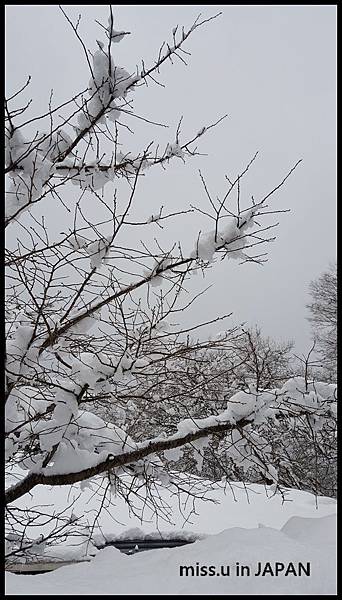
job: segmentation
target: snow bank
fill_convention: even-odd
[[[336,513],[336,500],[328,497],[316,497],[308,492],[291,489],[286,489],[284,497],[274,493],[272,486],[232,482],[224,489],[211,481],[209,490],[205,496],[206,500],[196,502],[196,514],[191,511],[192,505],[184,493],[179,499],[174,489],[160,488],[160,503],[165,507],[158,519],[152,506],[150,509],[142,490],[140,501],[136,498],[134,502],[136,515],[132,513],[123,498],[113,495],[107,497],[101,512],[102,496],[94,493],[100,483],[100,477],[89,481],[89,489],[83,489],[85,485],[63,486],[37,486],[34,490],[17,501],[14,505],[22,508],[43,505],[47,511],[53,510],[58,513],[70,505],[70,512],[80,515],[91,526],[96,518],[95,533],[102,533],[120,535],[125,531],[132,528],[141,528],[146,534],[158,531],[169,532],[182,530],[203,534],[215,534],[234,526],[250,528],[257,527],[261,524],[279,529],[292,517],[318,518]],[[128,475],[123,478],[129,488],[131,479]],[[143,524],[137,516],[143,508]],[[186,477],[182,486],[186,488]]]
[[[30,577],[21,575],[8,574],[6,593],[12,595],[101,595],[136,594],[187,595],[204,594],[249,595],[272,594],[277,595],[310,594],[321,595],[336,594],[336,567],[335,544],[331,543],[336,529],[336,519],[334,515],[316,519],[291,518],[281,530],[268,527],[248,529],[235,527],[189,545],[173,549],[158,550],[127,556],[112,547],[101,550],[90,563],[63,567],[54,572]],[[292,571],[286,576],[284,571],[274,576],[276,562],[285,564],[285,569],[292,564],[296,574]],[[248,568],[243,576],[238,576],[237,563]],[[299,572],[299,563],[310,569],[310,576]],[[203,567],[214,569],[213,575],[204,575]],[[256,576],[268,566],[268,574]],[[184,567],[192,567],[186,576]]]
[[[128,529],[141,528],[146,534],[158,531],[169,532],[182,530],[203,534],[215,534],[233,526],[252,528],[261,524],[280,529],[292,517],[318,518],[336,513],[336,499],[321,496],[317,497],[308,492],[292,489],[285,489],[283,498],[280,494],[274,494],[273,486],[232,482],[225,489],[211,481],[209,490],[205,495],[205,500],[196,502],[196,513],[191,512],[192,504],[185,493],[179,498],[172,487],[159,489],[160,503],[164,508],[157,519],[154,507],[149,507],[142,489],[140,499],[134,497],[135,514],[131,511],[123,498],[114,494],[107,496],[101,512],[102,496],[94,493],[101,482],[101,478],[95,478],[88,481],[89,489],[83,483],[72,486],[38,486],[28,494],[19,499],[14,505],[23,509],[42,505],[49,511],[60,512],[70,505],[70,512],[79,515],[91,526],[96,518],[95,533],[101,533],[120,535]],[[123,476],[123,480],[129,489],[131,481],[130,476]],[[143,522],[136,516],[143,510]],[[185,475],[183,486],[185,490],[187,485]],[[13,480],[9,475],[8,484]]]
[[[138,536],[142,539],[175,538],[196,539],[214,538],[224,530],[235,528],[273,528],[279,531],[283,528],[281,535],[285,535],[297,543],[312,544],[311,532],[333,551],[334,543],[327,535],[331,530],[329,518],[333,519],[336,511],[336,499],[324,497],[316,497],[305,491],[287,489],[284,496],[275,495],[273,487],[235,482],[228,485],[226,490],[211,482],[211,488],[206,495],[206,501],[197,501],[196,506],[196,513],[192,512],[192,504],[184,493],[179,499],[173,487],[159,489],[160,496],[158,504],[162,507],[158,518],[153,507],[148,504],[142,490],[140,500],[136,498],[134,502],[136,514],[130,511],[124,499],[113,494],[105,500],[101,511],[102,496],[95,493],[102,479],[96,478],[81,485],[57,487],[39,486],[16,502],[15,505],[22,508],[44,506],[44,513],[58,513],[66,508],[65,516],[76,515],[92,534],[93,543],[102,545],[103,540],[127,539]],[[59,545],[45,548],[44,559],[79,560],[85,557],[85,553],[93,555],[93,546],[86,541],[87,531],[77,525],[85,536],[84,542],[78,537],[70,536]],[[131,477],[125,475],[123,479],[129,488]],[[27,530],[27,535],[37,535],[37,529],[31,532]],[[138,517],[139,511],[143,513],[143,522]],[[325,517],[328,517],[329,531],[326,526]],[[183,486],[187,486],[185,476]]]

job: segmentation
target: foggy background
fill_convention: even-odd
[[[263,250],[269,252],[268,262],[262,266],[225,260],[214,265],[204,282],[193,279],[194,292],[212,283],[212,288],[193,305],[189,316],[190,324],[233,311],[233,322],[260,326],[263,334],[279,340],[294,340],[296,352],[307,352],[310,346],[310,326],[307,320],[308,285],[336,258],[336,6],[290,6],[126,6],[114,5],[115,27],[132,33],[112,48],[116,63],[132,73],[143,58],[146,65],[153,64],[163,40],[172,41],[171,30],[178,24],[189,28],[200,11],[205,18],[222,10],[221,16],[193,33],[183,47],[192,54],[186,58],[187,67],[177,59],[162,66],[159,80],[166,88],[152,84],[134,91],[134,107],[137,114],[170,125],[169,129],[154,127],[127,116],[121,119],[135,130],[135,135],[125,134],[126,151],[139,152],[152,140],[160,140],[162,148],[173,140],[179,119],[183,114],[182,139],[190,139],[202,126],[210,124],[228,112],[228,119],[201,138],[198,150],[208,155],[187,160],[185,165],[175,158],[165,171],[158,167],[150,169],[139,186],[137,212],[147,218],[162,204],[171,212],[187,208],[191,202],[206,208],[205,194],[198,174],[201,170],[214,197],[225,192],[225,175],[234,178],[242,171],[257,150],[260,154],[242,185],[246,206],[252,193],[257,201],[277,185],[299,158],[304,160],[274,198],[270,206],[276,210],[290,208],[291,212],[278,215],[277,239]],[[52,87],[55,106],[88,86],[89,72],[82,48],[57,5],[15,5],[6,7],[6,88],[9,96],[23,85],[29,73],[33,80],[25,97],[34,99],[29,113],[22,120],[46,112]],[[64,10],[74,21],[81,12],[80,32],[88,50],[97,50],[96,39],[104,39],[96,19],[107,26],[108,6],[64,6]],[[177,235],[190,251],[199,231],[212,225],[193,214],[179,221]],[[54,205],[47,207],[45,202],[44,210],[51,220],[56,220]],[[162,232],[170,242],[175,240],[175,231]],[[152,225],[151,238],[159,234],[157,226]],[[222,323],[212,327],[210,333],[222,330]]]

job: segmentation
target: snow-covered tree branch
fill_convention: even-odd
[[[205,25],[211,26],[218,15],[196,20],[188,29],[173,28],[170,42],[162,44],[154,64],[148,66],[137,56],[139,65],[128,70],[116,63],[115,44],[129,44],[134,36],[117,28],[110,6],[108,25],[101,24],[101,39],[83,41],[77,25],[61,9],[84,50],[90,75],[81,92],[54,107],[52,93],[46,113],[30,117],[31,101],[26,101],[30,80],[6,100],[6,224],[7,228],[6,369],[6,455],[11,481],[6,494],[10,522],[18,500],[38,485],[69,485],[102,475],[111,484],[129,472],[138,486],[152,479],[163,485],[175,485],[176,475],[169,475],[182,449],[193,452],[200,473],[205,449],[215,435],[236,465],[256,465],[263,479],[281,486],[278,473],[279,457],[258,428],[287,419],[305,418],[315,432],[336,415],[336,386],[297,377],[279,381],[267,377],[267,355],[261,366],[251,339],[249,354],[239,351],[229,369],[235,372],[240,364],[248,364],[251,371],[239,391],[225,390],[223,411],[203,402],[205,413],[195,418],[189,409],[192,391],[173,391],[171,385],[188,360],[194,363],[206,352],[227,352],[244,331],[225,325],[224,334],[207,340],[199,329],[227,316],[208,315],[207,322],[184,326],[179,319],[205,290],[203,286],[191,296],[188,282],[214,268],[216,260],[233,260],[261,264],[266,261],[265,248],[274,240],[275,216],[287,209],[272,208],[273,197],[298,167],[300,160],[284,171],[283,178],[258,199],[243,194],[243,183],[257,162],[257,152],[232,180],[222,176],[224,188],[216,191],[200,172],[203,199],[184,198],[183,211],[164,206],[162,199],[156,212],[141,192],[142,181],[161,168],[167,185],[168,166],[178,159],[184,163],[200,154],[197,146],[225,117],[216,116],[211,123],[199,123],[197,131],[184,136],[182,118],[164,145],[157,140],[140,144],[140,151],[130,149],[125,136],[137,118],[145,124],[150,138],[155,127],[166,127],[136,110],[142,85],[158,83],[165,63],[177,58],[183,63],[189,38]],[[204,224],[192,238],[181,234],[183,219],[197,214]],[[161,403],[159,430],[152,430],[156,401]],[[70,523],[57,515],[56,536]],[[139,433],[134,439],[128,428],[134,423]],[[205,385],[196,380],[197,391],[203,396]],[[162,234],[174,230],[172,243]],[[16,552],[12,531],[10,553]],[[172,422],[165,421],[163,415],[172,413]],[[32,518],[23,511],[19,519]],[[167,390],[161,402],[160,390]]]

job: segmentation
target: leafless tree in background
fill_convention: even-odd
[[[324,370],[323,375],[331,381],[335,381],[337,376],[337,269],[336,263],[330,265],[329,269],[323,273],[315,280],[311,282],[310,287],[311,301],[307,306],[310,312],[309,320],[311,323],[317,346],[317,350],[320,354]]]

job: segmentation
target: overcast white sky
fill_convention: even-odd
[[[327,268],[336,255],[336,5],[212,6],[114,6],[117,28],[131,31],[132,35],[116,46],[117,63],[132,72],[142,57],[148,65],[157,55],[160,44],[177,24],[189,26],[200,11],[206,17],[222,10],[222,16],[193,34],[185,48],[191,52],[187,68],[180,62],[164,67],[160,79],[167,87],[152,86],[135,92],[136,113],[170,124],[170,130],[138,129],[134,139],[127,138],[136,149],[142,148],[147,141],[158,138],[164,143],[173,139],[173,133],[181,114],[185,138],[227,112],[230,118],[202,139],[201,148],[209,156],[193,159],[184,167],[180,161],[165,172],[150,171],[140,190],[140,202],[149,215],[156,204],[165,204],[170,209],[183,207],[203,196],[198,174],[200,168],[214,194],[221,194],[224,189],[224,175],[235,177],[258,149],[260,154],[247,181],[246,193],[259,197],[274,187],[300,157],[304,160],[274,200],[274,209],[290,208],[292,212],[281,215],[277,238],[269,250],[269,262],[261,266],[250,264],[240,266],[234,260],[217,263],[207,279],[213,286],[192,311],[191,319],[205,320],[233,310],[236,322],[258,324],[266,335],[279,339],[294,339],[297,351],[306,352],[310,344],[310,327],[306,320],[309,282]],[[32,115],[46,111],[51,87],[57,104],[87,86],[89,76],[82,49],[56,5],[14,5],[6,7],[7,86],[9,95],[21,85],[29,73],[33,77],[29,95],[33,100]],[[82,13],[81,34],[89,49],[94,51],[102,32],[94,20],[107,21],[107,6],[64,6],[71,18]],[[190,225],[184,220],[184,230],[178,232],[180,238],[188,233],[188,225],[194,232],[202,226],[193,216]]]

